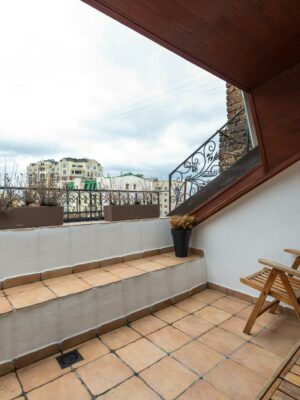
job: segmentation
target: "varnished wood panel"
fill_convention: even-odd
[[[291,158],[300,152],[300,63],[294,67],[281,74],[265,84],[253,91],[252,96],[254,103],[262,142],[267,163],[268,170],[272,170],[286,160]]]
[[[300,61],[300,1],[294,0],[164,0],[82,0],[94,7],[160,44],[229,82],[249,91],[257,87]]]

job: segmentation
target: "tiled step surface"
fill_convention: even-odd
[[[179,258],[175,257],[174,252],[161,254],[98,268],[76,273],[69,274],[24,285],[17,286],[1,290],[0,293],[0,314],[4,314],[60,298],[89,290],[93,288],[103,286],[129,278],[177,265],[197,259],[200,256],[192,255],[186,258]]]
[[[62,370],[56,360],[57,356],[69,350],[64,351],[20,369],[0,378],[0,399],[11,400],[55,400],[59,399],[70,400],[142,400],[190,400],[194,399],[213,400],[252,400],[299,338],[300,322],[294,318],[279,314],[265,314],[258,319],[251,336],[244,335],[242,331],[253,305],[213,290],[205,290],[191,297],[124,326],[81,344],[76,347],[84,359]]]

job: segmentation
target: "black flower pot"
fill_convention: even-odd
[[[192,231],[191,229],[187,230],[181,230],[171,229],[171,234],[172,234],[175,252],[176,257],[187,257],[188,255],[189,243]]]

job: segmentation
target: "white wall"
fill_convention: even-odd
[[[239,282],[239,278],[256,271],[261,267],[257,262],[257,258],[268,258],[290,266],[293,259],[291,255],[282,252],[283,248],[293,248],[300,249],[300,161],[292,166],[202,223],[195,228],[192,237],[192,246],[204,249],[207,265],[208,281],[213,282],[234,289],[257,295],[257,292]]]
[[[67,224],[59,227],[7,230],[0,230],[0,280],[9,277],[27,274],[65,266],[69,266],[91,261],[109,258],[170,246],[172,242],[168,219],[152,219],[150,220],[141,220],[107,223]]]

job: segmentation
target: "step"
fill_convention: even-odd
[[[167,300],[175,302],[175,297],[199,287],[207,282],[205,261],[203,257],[193,254],[185,258],[178,258],[171,252],[104,266],[101,262],[101,267],[79,272],[74,272],[58,277],[45,279],[28,284],[4,288],[0,292],[0,334],[1,340],[0,363],[11,361],[50,345],[59,343],[92,329],[98,329],[106,324],[150,308]]]

